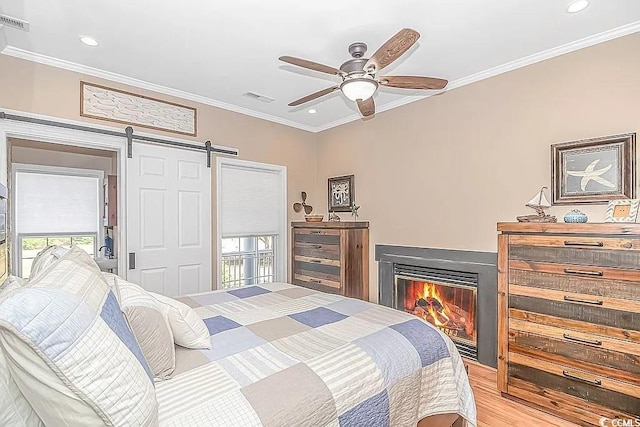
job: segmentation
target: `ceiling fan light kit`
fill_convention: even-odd
[[[340,86],[340,89],[347,98],[352,101],[362,100],[366,100],[373,96],[377,90],[379,85],[378,82],[371,77],[354,77],[345,79]]]
[[[321,90],[292,102],[288,106],[296,106],[311,101],[339,90],[351,101],[355,101],[360,112],[363,117],[373,116],[375,112],[375,104],[373,96],[381,86],[409,89],[430,90],[445,89],[448,80],[429,77],[413,76],[386,76],[377,78],[376,74],[403,55],[418,39],[420,35],[417,31],[405,28],[401,30],[384,44],[369,58],[364,58],[368,46],[360,41],[350,45],[348,50],[352,58],[341,65],[339,69],[310,61],[289,56],[283,56],[278,59],[284,62],[312,70],[338,76],[342,79],[340,85]]]

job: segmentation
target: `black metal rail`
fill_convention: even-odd
[[[202,145],[186,143],[167,139],[135,135],[133,127],[127,126],[124,132],[114,131],[96,128],[89,126],[72,124],[50,120],[29,117],[12,114],[0,111],[0,119],[10,120],[69,129],[107,135],[126,138],[127,142],[127,154],[130,159],[132,156],[132,146],[133,140],[144,142],[148,142],[181,148],[204,151],[207,153],[207,167],[211,167],[211,162],[210,153],[217,153],[237,156],[238,152],[235,150],[225,149],[212,147],[211,142],[207,141]]]

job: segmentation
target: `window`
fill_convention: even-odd
[[[96,249],[96,235],[80,236],[63,235],[53,236],[28,236],[20,235],[19,240],[19,246],[21,253],[21,264],[20,269],[22,277],[29,277],[33,261],[38,253],[50,245],[57,245],[68,246],[75,245],[86,251],[89,255],[94,256]]]
[[[230,238],[222,239],[222,264],[221,262],[222,274],[221,287],[226,289],[251,284],[268,283],[274,281],[275,276],[274,263],[275,257],[274,242],[277,236],[256,236],[254,237],[248,237]]]
[[[286,280],[287,253],[286,206],[286,167],[231,159],[218,158],[217,167],[218,215],[218,252],[219,288],[227,288],[255,284]]]
[[[13,185],[15,244],[17,251],[13,266],[18,275],[25,277],[29,276],[31,265],[37,253],[49,244],[71,245],[76,243],[93,256],[97,251],[97,244],[102,236],[101,230],[102,206],[102,171],[33,165],[13,164]]]

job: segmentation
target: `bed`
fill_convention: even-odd
[[[186,296],[178,299],[193,308],[204,321],[211,336],[212,350],[191,350],[176,346],[176,368],[171,379],[155,383],[159,425],[164,426],[233,426],[417,426],[446,426],[460,417],[471,427],[476,426],[476,410],[473,396],[462,361],[452,341],[430,324],[406,313],[363,301],[324,293],[284,283],[274,283]]]

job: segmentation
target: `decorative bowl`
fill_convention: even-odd
[[[579,210],[578,209],[574,209],[565,214],[564,218],[564,222],[567,223],[586,223],[588,219],[587,215]]]
[[[314,214],[312,215],[305,215],[305,221],[310,222],[322,222],[324,215],[320,214]]]

